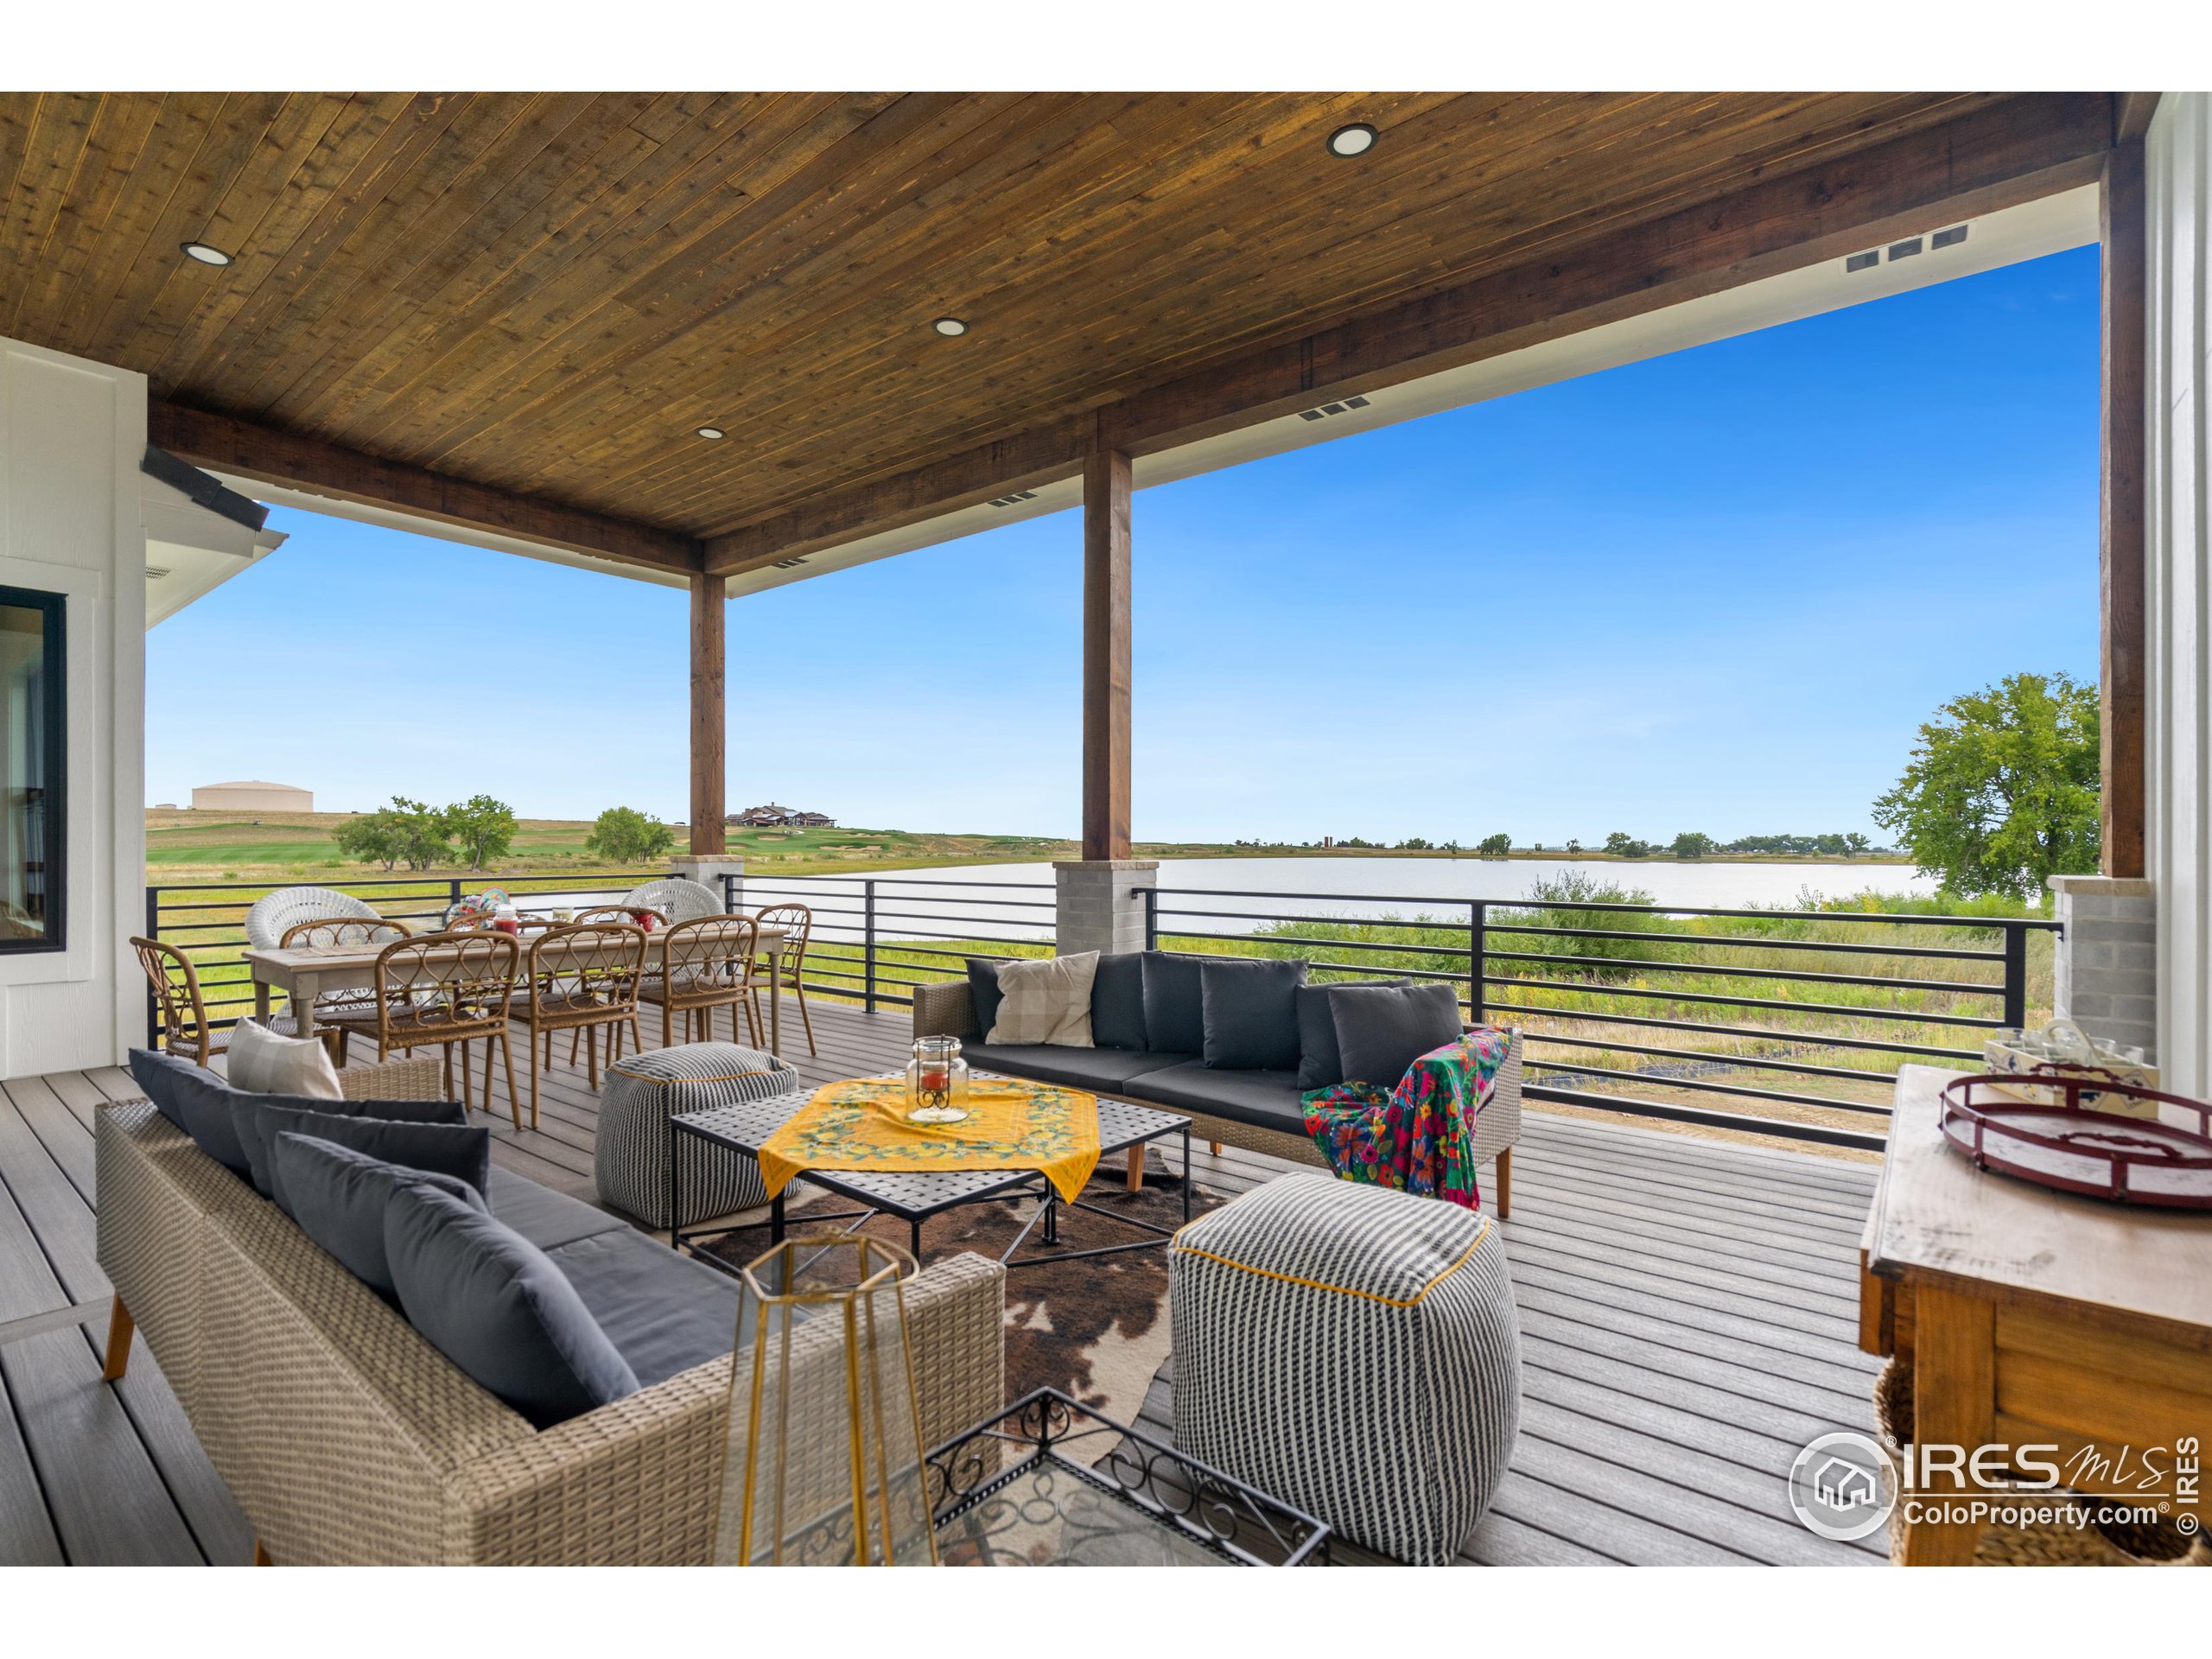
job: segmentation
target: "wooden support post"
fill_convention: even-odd
[[[1995,1409],[1993,1304],[1927,1285],[1917,1287],[1915,1363],[1915,1443],[1920,1446],[1961,1447],[1968,1458],[1993,1438]],[[1967,1565],[1972,1563],[1980,1526],[1973,1521],[1914,1520],[1906,1516],[1901,1555],[1904,1565]],[[1969,1501],[1978,1495],[1969,1485],[1941,1486],[1916,1496]]]
[[[726,852],[725,810],[726,723],[725,650],[727,578],[696,572],[690,578],[690,852],[696,855],[721,855]]]
[[[1496,1177],[1495,1211],[1501,1219],[1510,1217],[1511,1207],[1511,1148],[1508,1147],[1498,1154],[1496,1161]]]
[[[2102,874],[2136,879],[2146,874],[2145,678],[2146,577],[2145,535],[2146,238],[2143,144],[2139,137],[2114,147],[2106,158],[2101,193],[2101,676]]]
[[[1124,452],[1100,448],[1087,461],[1084,482],[1083,857],[1091,861],[1130,857],[1131,681],[1131,460]]]

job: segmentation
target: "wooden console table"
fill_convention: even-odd
[[[1862,1244],[1860,1346],[1872,1354],[1904,1357],[1913,1367],[1916,1438],[1924,1444],[2054,1446],[2073,1485],[2075,1458],[2092,1452],[2128,1477],[2083,1484],[2096,1494],[2174,1503],[2173,1514],[2212,1520],[2202,1471],[2206,1443],[2212,1442],[2212,1215],[2132,1208],[2062,1194],[1977,1168],[1944,1143],[1938,1125],[1939,1090],[1955,1072],[1910,1065],[1900,1071],[1889,1146]],[[1972,1522],[1906,1524],[1903,1555],[1907,1565],[1970,1563],[1979,1529]],[[2145,1452],[2162,1448],[2163,1480],[2140,1486]],[[2197,1473],[2176,1464],[2193,1440]]]

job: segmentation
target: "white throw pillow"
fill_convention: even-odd
[[[1002,997],[988,1041],[993,1044],[1035,1044],[1094,1047],[1090,1020],[1090,996],[1099,955],[1095,951],[1041,959],[1003,962],[996,979]]]
[[[332,1099],[343,1098],[339,1075],[320,1039],[283,1037],[250,1020],[241,1019],[233,1030],[227,1054],[226,1078],[233,1087],[246,1092]]]

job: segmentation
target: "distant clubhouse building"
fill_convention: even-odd
[[[315,809],[312,791],[267,781],[232,781],[194,788],[190,804],[194,810],[284,812],[312,812]]]

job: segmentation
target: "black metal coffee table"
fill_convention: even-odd
[[[1163,1246],[1173,1230],[1077,1199],[1072,1206],[1154,1236],[1071,1251],[1052,1250],[1019,1261],[1013,1259],[1034,1230],[1044,1246],[1058,1244],[1062,1200],[1043,1173],[1032,1170],[957,1169],[912,1173],[809,1169],[798,1178],[867,1207],[802,1217],[806,1223],[848,1221],[852,1232],[878,1214],[906,1221],[916,1260],[920,1261],[923,1222],[954,1208],[978,1203],[1039,1200],[1037,1208],[1000,1259],[1008,1269]],[[686,1145],[702,1143],[756,1158],[762,1145],[810,1100],[814,1090],[807,1089],[670,1118],[669,1214],[676,1217]],[[1191,1119],[1152,1109],[1103,1098],[1097,1103],[1102,1159],[1179,1133],[1182,1140],[1182,1204],[1184,1222],[1191,1219]],[[688,1230],[672,1228],[671,1245],[700,1255],[702,1243],[742,1229],[716,1226]],[[771,1203],[771,1243],[782,1242],[787,1229],[785,1193],[779,1193]]]

